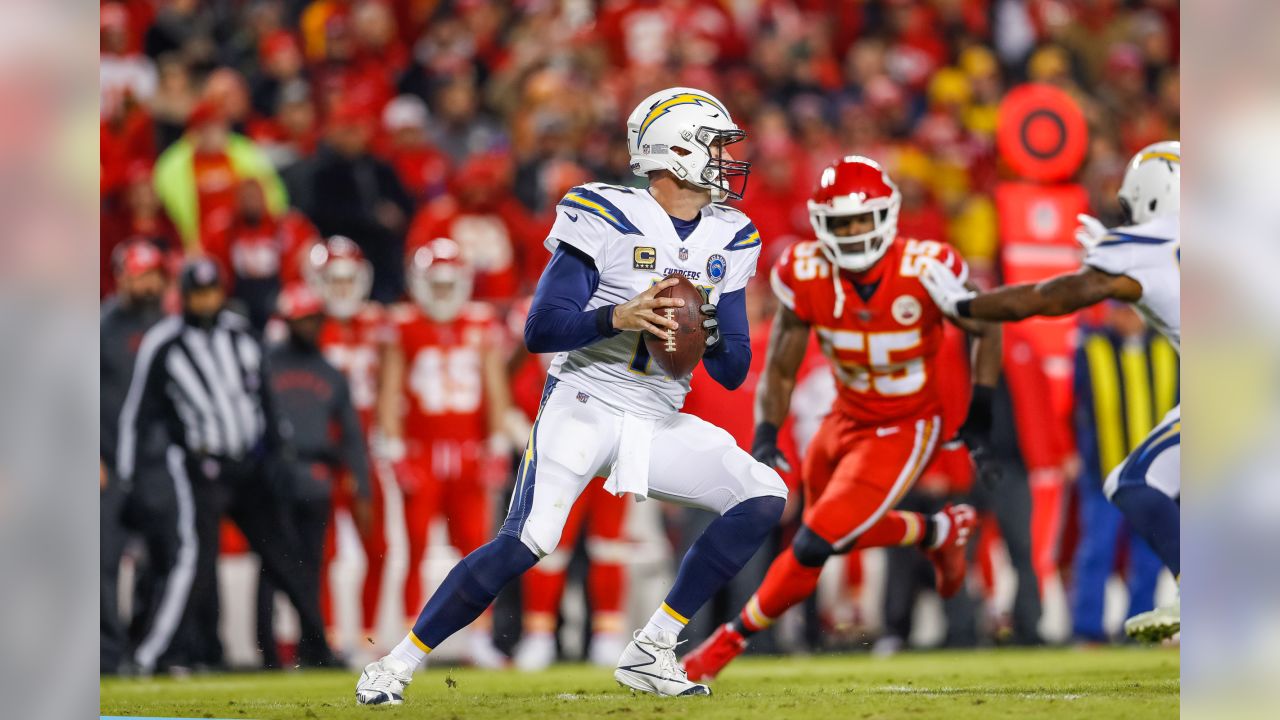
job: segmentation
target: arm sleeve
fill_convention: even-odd
[[[721,342],[703,357],[703,363],[711,377],[723,386],[731,390],[740,386],[746,378],[751,364],[752,355],[745,301],[745,290],[741,289],[721,296],[718,304],[717,318],[721,335]]]
[[[612,304],[589,310],[583,310],[598,286],[599,275],[590,258],[573,246],[559,244],[538,283],[524,328],[525,343],[531,353],[559,352],[578,349],[619,333],[612,328]]]
[[[371,494],[369,474],[369,464],[360,423],[350,396],[349,387],[342,373],[335,372],[336,381],[335,408],[341,436],[340,443],[341,462],[355,480],[358,497],[369,498]]]

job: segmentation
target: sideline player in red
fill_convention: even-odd
[[[962,587],[966,568],[963,548],[976,518],[968,505],[950,506],[931,516],[892,509],[929,464],[939,443],[943,424],[938,352],[946,320],[918,279],[919,259],[932,256],[965,278],[968,270],[956,250],[940,242],[895,238],[901,195],[889,177],[873,160],[849,155],[826,168],[808,206],[817,241],[798,242],[784,251],[772,270],[771,283],[780,303],[772,328],[765,370],[757,390],[754,458],[785,470],[790,464],[778,448],[778,428],[787,416],[798,370],[812,329],[832,364],[838,391],[836,403],[809,445],[800,470],[806,498],[803,524],[790,546],[774,560],[762,584],[739,615],[683,659],[690,681],[712,678],[745,649],[747,640],[815,591],[824,562],[833,555],[871,547],[917,545],[934,562],[937,592],[948,598]],[[978,323],[962,323],[965,330],[980,335],[974,374],[979,388],[993,388],[998,378],[1000,357],[998,329]],[[970,413],[974,423],[989,426],[990,392],[978,391]]]
[[[312,246],[307,264],[309,279],[324,300],[326,316],[319,338],[319,346],[326,359],[346,375],[353,404],[367,440],[373,428],[380,354],[386,342],[385,313],[381,306],[367,300],[372,284],[372,268],[354,241],[342,236],[333,236],[327,242]],[[334,489],[333,512],[348,511],[357,528],[366,556],[366,569],[362,590],[362,609],[363,637],[374,638],[387,547],[384,520],[384,496],[376,463],[371,463],[371,499],[365,502],[356,496],[354,483],[348,476]],[[326,622],[333,623],[328,587],[328,565],[336,554],[336,524],[331,517],[326,544],[321,603]]]
[[[384,357],[378,403],[380,437],[377,454],[389,463],[403,494],[409,553],[403,600],[411,625],[422,602],[421,566],[426,551],[430,521],[439,515],[446,519],[450,542],[464,557],[489,540],[494,478],[486,478],[498,458],[506,458],[523,438],[510,439],[504,429],[511,402],[503,355],[504,335],[495,313],[489,305],[471,302],[473,270],[463,259],[460,246],[452,239],[438,238],[411,250],[406,260],[407,285],[413,302],[394,305],[389,311],[391,342]],[[505,667],[507,658],[494,647],[488,626],[473,628],[469,645],[470,661],[481,667]]]

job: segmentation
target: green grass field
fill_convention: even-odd
[[[580,665],[563,665],[542,673],[492,672],[434,667],[418,676],[408,690],[405,706],[362,709],[354,704],[355,673],[330,671],[280,674],[232,674],[180,680],[103,680],[100,705],[104,715],[224,718],[436,718],[462,720],[534,718],[564,720],[607,717],[672,720],[855,718],[945,718],[949,720],[1004,718],[1176,718],[1179,711],[1179,657],[1176,649],[1130,647],[1103,649],[1059,649],[913,653],[882,660],[863,655],[792,658],[746,658],[736,663],[714,684],[711,698],[665,699],[633,695],[613,682],[611,671]]]

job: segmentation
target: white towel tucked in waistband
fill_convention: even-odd
[[[610,474],[604,485],[605,490],[619,497],[628,492],[634,494],[638,502],[647,498],[651,442],[656,426],[657,420],[643,418],[628,414],[624,414],[622,419],[618,452]]]

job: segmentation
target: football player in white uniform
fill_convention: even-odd
[[[1180,349],[1180,142],[1153,143],[1136,154],[1129,162],[1118,199],[1130,223],[1108,231],[1096,219],[1082,215],[1077,238],[1086,249],[1083,269],[1038,283],[1006,287],[978,295],[966,289],[946,267],[935,262],[926,266],[921,278],[940,307],[951,316],[1012,322],[1033,316],[1061,316],[1108,299],[1132,302],[1150,323]],[[1104,485],[1104,492],[1157,553],[1176,578],[1179,574],[1180,422],[1180,406],[1170,411],[1125,461],[1110,473]],[[1180,629],[1179,603],[1132,617],[1124,623],[1127,635],[1153,642],[1170,636]]]
[[[680,298],[656,298],[657,292],[677,283],[664,277],[681,274],[704,292],[708,346],[702,359],[711,377],[732,390],[744,382],[751,359],[744,289],[754,274],[761,243],[759,233],[744,214],[719,202],[742,195],[750,164],[733,159],[727,147],[745,137],[719,99],[693,88],[671,88],[646,97],[628,118],[627,135],[633,173],[650,178],[647,191],[596,183],[572,188],[558,204],[556,219],[545,245],[552,254],[538,285],[523,334],[531,353],[556,352],[506,520],[497,538],[461,560],[426,604],[412,631],[389,655],[367,667],[356,688],[360,704],[399,704],[413,673],[433,647],[477,618],[505,585],[555,549],[570,508],[593,476],[607,476],[606,489],[712,510],[719,514],[685,556],[670,594],[621,655],[614,678],[633,689],[663,696],[708,695],[706,686],[690,682],[673,654],[679,634],[690,617],[751,558],[781,515],[788,491],[778,474],[738,447],[728,432],[680,411],[690,379],[668,377],[650,360],[643,338],[646,331],[662,338],[675,323],[655,311],[684,305]]]

